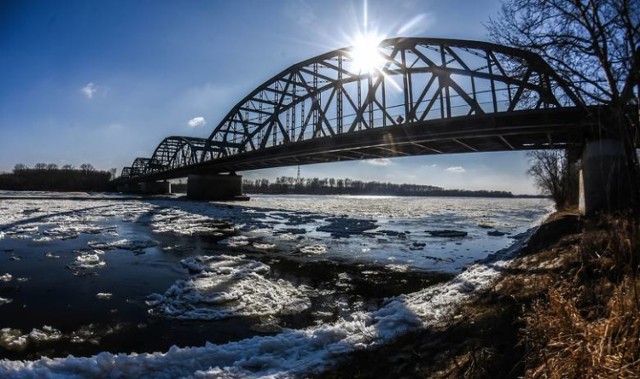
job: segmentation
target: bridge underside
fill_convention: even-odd
[[[575,108],[562,108],[486,115],[473,117],[457,117],[398,126],[365,130],[332,137],[321,138],[276,146],[161,172],[149,174],[129,179],[137,182],[177,178],[195,174],[210,174],[297,165],[355,160],[423,155],[564,148],[582,142],[582,134],[586,127],[587,111]]]

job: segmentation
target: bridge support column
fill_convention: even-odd
[[[142,194],[171,194],[171,183],[166,181],[162,182],[143,182],[140,186]]]
[[[192,199],[201,200],[247,200],[248,198],[242,194],[242,176],[231,174],[227,175],[217,174],[212,175],[191,175],[188,177],[187,192],[187,197]]]
[[[583,150],[581,146],[573,146],[568,148],[565,152],[568,165],[569,172],[568,195],[567,193],[566,207],[575,208],[579,207],[580,199],[580,186],[579,181],[581,166],[581,155]]]
[[[579,204],[580,212],[585,215],[591,215],[597,212],[619,210],[623,208],[630,194],[629,181],[629,171],[626,165],[623,143],[618,140],[608,139],[587,142],[584,148],[582,156],[582,165],[579,177],[580,199]]]

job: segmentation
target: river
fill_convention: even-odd
[[[551,202],[543,199],[511,199],[357,196],[281,196],[253,195],[249,202],[198,202],[169,197],[134,199],[105,194],[0,193],[0,375],[15,378],[29,372],[86,377],[107,375],[168,377],[199,375],[218,377],[235,377],[273,375],[304,376],[327,367],[338,354],[381,343],[404,331],[423,326],[444,316],[450,307],[494,277],[513,243],[522,243],[527,231],[550,211]],[[456,231],[460,235],[436,236],[441,231]]]

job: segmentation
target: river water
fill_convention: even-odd
[[[303,376],[326,367],[337,354],[381,343],[402,332],[443,317],[449,306],[489,281],[505,251],[550,210],[550,201],[538,199],[433,198],[368,196],[253,196],[249,202],[208,203],[172,198],[131,199],[105,194],[0,193],[0,359],[0,376],[13,377],[30,372],[85,377],[106,375],[167,377],[199,375],[218,377],[234,377],[270,375]],[[431,232],[447,230],[460,232],[466,236],[434,236]]]

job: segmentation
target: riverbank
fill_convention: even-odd
[[[531,238],[528,244],[491,287],[461,305],[445,324],[405,335],[391,343],[373,350],[356,351],[331,370],[317,377],[324,378],[409,377],[449,378],[524,377],[538,378],[583,377],[616,377],[635,378],[640,376],[640,352],[638,339],[640,322],[636,316],[640,310],[638,270],[638,243],[640,234],[637,223],[624,218],[604,218],[588,221],[580,219],[574,211],[553,214]]]

